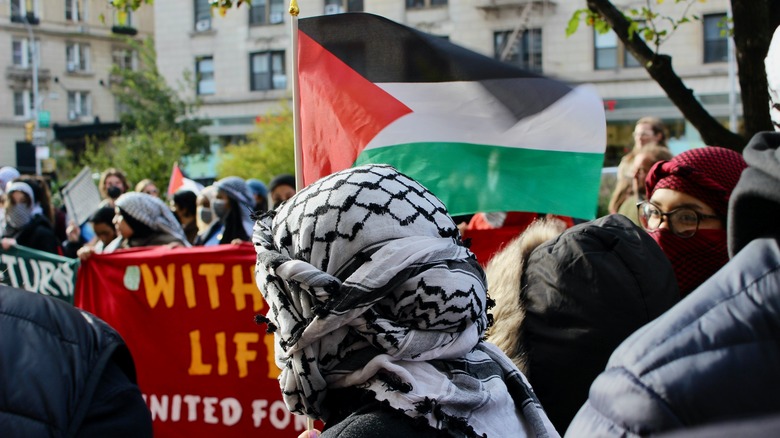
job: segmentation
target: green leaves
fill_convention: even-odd
[[[295,174],[294,157],[293,118],[291,109],[286,101],[282,101],[277,109],[257,118],[256,128],[245,143],[228,145],[221,155],[217,168],[218,178],[233,175],[245,178],[257,178],[266,182],[276,175],[284,173]]]

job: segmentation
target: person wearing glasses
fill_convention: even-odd
[[[725,225],[728,236],[729,262],[671,309],[634,333],[613,352],[606,368],[590,387],[588,400],[578,413],[566,432],[566,437],[645,436],[676,436],[717,438],[780,436],[780,261],[780,30],[778,26],[771,42],[766,60],[770,116],[777,132],[762,132],[755,134],[743,152],[747,166],[733,190],[724,182],[731,180],[732,167],[697,184],[700,196],[711,195],[708,202],[718,216],[722,214],[718,200],[729,193],[728,224],[721,224],[715,219],[700,218],[698,214],[674,214],[665,207],[658,214],[662,224],[674,224],[675,230],[694,239],[709,226]]]
[[[729,198],[747,164],[740,154],[728,149],[713,146],[688,150],[668,161],[660,161],[651,168],[646,178],[646,191],[650,199],[640,202],[637,207],[640,223],[660,246],[672,263],[682,297],[687,295],[728,262],[726,227],[726,220]]]

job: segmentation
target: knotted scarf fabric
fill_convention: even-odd
[[[441,201],[416,182],[388,166],[368,165],[342,171],[311,184],[280,207],[260,218],[255,226],[253,239],[257,252],[256,281],[269,306],[266,322],[275,339],[277,365],[281,368],[280,383],[285,403],[291,411],[317,418],[328,418],[328,408],[323,402],[329,388],[359,387],[373,393],[377,400],[455,436],[515,436],[556,434],[523,376],[498,348],[481,341],[488,324],[485,275],[473,255],[461,243],[458,232]]]

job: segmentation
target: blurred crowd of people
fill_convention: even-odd
[[[778,132],[756,133],[742,153],[712,145],[673,155],[668,148],[666,127],[657,118],[645,117],[636,122],[633,145],[621,161],[609,215],[590,221],[526,212],[487,212],[453,220],[440,200],[419,183],[390,166],[373,164],[350,168],[325,177],[296,192],[294,176],[281,174],[267,184],[230,175],[199,191],[177,191],[165,203],[152,180],[139,181],[134,192],[120,169],[106,169],[100,177],[101,204],[85,226],[67,221],[67,213],[53,208],[47,181],[4,166],[0,171],[4,200],[2,247],[19,245],[78,258],[140,246],[205,246],[252,241],[257,254],[256,280],[269,310],[255,319],[274,339],[282,398],[290,411],[324,421],[324,431],[307,431],[301,436],[344,437],[377,437],[642,436],[675,432],[707,437],[780,435],[780,226],[780,28],[767,55],[771,117]],[[462,235],[470,229],[495,229],[512,226],[517,235],[482,268]],[[134,386],[132,363],[125,354],[109,364],[122,388]],[[119,419],[138,418],[140,394],[131,390],[125,404],[113,397]],[[64,319],[81,321],[69,330],[78,335],[108,328],[81,320],[69,310],[50,307]],[[107,347],[85,341],[79,345],[96,355]],[[33,337],[45,339],[49,332],[37,330]],[[8,294],[12,306],[21,298]],[[138,422],[148,433],[149,421]]]
[[[124,171],[114,168],[104,169],[97,183],[102,199],[94,212],[84,224],[78,224],[70,218],[64,206],[55,207],[49,182],[45,177],[21,174],[10,165],[0,168],[0,228],[2,232],[2,247],[6,249],[18,245],[68,257],[85,259],[96,253],[109,253],[122,248],[165,245],[171,247],[206,246],[250,241],[253,223],[252,215],[259,215],[295,195],[295,177],[285,174],[275,177],[268,186],[258,179],[244,179],[234,176],[225,177],[202,189],[181,188],[164,200],[161,192],[151,179],[144,179],[136,184],[133,192]]]

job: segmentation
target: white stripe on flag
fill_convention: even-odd
[[[414,111],[402,117],[386,127],[366,146],[365,150],[398,144],[430,142],[467,143],[567,152],[603,153],[606,145],[606,123],[602,100],[591,85],[580,85],[541,112],[518,121],[499,101],[477,82],[441,82],[437,83],[382,83],[376,84]]]

